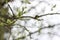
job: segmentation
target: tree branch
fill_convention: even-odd
[[[10,9],[13,15],[14,17],[15,15],[12,9],[8,3],[8,6]]]
[[[50,15],[59,15],[60,13],[50,13],[42,15],[38,16],[38,14],[36,19],[40,17],[42,17]],[[20,18],[30,18],[35,19],[35,17],[27,16],[23,16]]]

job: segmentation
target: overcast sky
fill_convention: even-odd
[[[15,0],[14,2],[11,3],[11,2],[9,3],[16,14],[16,9],[15,8],[17,8],[17,7],[21,9],[22,6],[26,6],[27,8],[26,11],[29,10],[31,7],[35,7],[35,8],[33,8],[28,12],[22,16],[35,16],[35,15],[43,15],[43,14],[48,14],[48,13],[60,13],[60,0],[29,0],[31,2],[31,4],[23,4],[21,3],[21,0]],[[33,34],[32,37],[33,39],[31,39],[28,37],[25,40],[60,40],[60,36],[59,36],[60,35],[60,32],[59,31],[60,31],[59,27],[60,28],[60,26],[58,25],[53,28],[50,29],[44,29],[41,31],[41,34],[39,36],[38,33]],[[59,24],[60,23],[60,15],[49,15],[49,16],[44,16],[44,17],[41,17],[42,19],[45,19],[41,22],[43,24],[43,28],[44,26],[48,26],[50,24],[50,25]],[[38,28],[36,28],[39,27],[41,25],[40,22],[36,21],[36,20],[32,19],[27,22],[25,25],[25,26],[27,26],[28,29],[29,29],[30,32],[33,32],[36,31]],[[17,32],[17,30],[20,30],[17,28],[14,27],[14,28],[12,28],[12,32],[14,35],[17,35],[18,32]],[[24,25],[24,21],[21,22],[23,26]],[[51,32],[52,34],[50,35],[48,34],[48,32]],[[34,23],[36,23],[34,27]],[[33,27],[30,27],[30,26],[33,26]],[[54,6],[56,6],[55,8]],[[19,21],[18,23],[20,23]],[[53,8],[54,7],[54,8]],[[52,10],[52,11],[51,10]],[[15,33],[16,32],[16,33]],[[17,37],[17,36],[16,37]]]

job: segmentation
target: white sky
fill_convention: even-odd
[[[31,4],[26,4],[26,5],[21,3],[20,1],[22,0],[18,1],[20,0],[17,0],[11,3],[10,4],[14,11],[15,12],[17,10],[13,9],[17,7],[20,8],[23,6],[27,6],[27,7],[26,11],[27,10],[30,8],[35,6],[37,7],[35,8],[30,10],[28,13],[24,14],[24,16],[32,16],[44,14],[51,13],[60,13],[60,0],[30,0]],[[52,40],[60,40],[60,37],[55,35],[53,35],[53,37],[51,34],[49,37],[48,32],[52,32],[53,34],[57,33],[55,34],[60,35],[59,29],[60,31],[60,29],[57,28],[60,28],[60,26],[56,26],[52,29],[44,29],[41,31],[41,35],[37,35],[37,33],[32,35],[32,38],[34,39],[29,39],[29,37],[26,37],[28,38],[24,40],[51,40],[50,36],[52,36],[52,38]],[[48,27],[48,24],[52,25],[60,23],[60,15],[51,15],[53,16],[49,15],[51,16],[46,16],[41,18],[45,20],[42,22],[45,27],[47,25]],[[32,19],[30,20],[29,20],[25,26],[28,26],[27,28],[32,32],[36,31],[38,26],[40,23],[38,23],[38,22]],[[17,36],[18,31],[17,33],[18,28],[16,29],[17,28],[13,28],[12,31],[15,36],[14,31],[16,34]],[[32,26],[32,24],[36,23],[34,22],[37,22],[37,25],[34,26],[34,24],[33,26],[33,28],[29,28],[29,26]],[[55,5],[57,6],[54,8],[53,7],[53,11],[51,11],[51,8]],[[39,1],[43,1],[43,2],[39,4]],[[37,5],[38,6],[36,6],[36,5]],[[20,22],[19,21],[19,23],[20,23]],[[44,35],[44,33],[45,33],[45,34]]]

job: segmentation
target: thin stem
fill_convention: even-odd
[[[46,16],[51,15],[59,15],[60,13],[49,13],[47,14],[42,15],[38,16],[37,14],[37,18]],[[20,18],[31,18],[35,19],[35,17],[27,16],[23,16]]]
[[[8,6],[10,9],[13,15],[14,17],[15,15],[12,9],[8,3]]]

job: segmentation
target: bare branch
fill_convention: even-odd
[[[49,13],[47,14],[42,15],[38,16],[37,14],[37,18],[46,16],[51,15],[59,15],[60,13]],[[23,16],[20,18],[30,18],[35,19],[35,17],[27,16]]]
[[[46,14],[38,16],[39,17],[41,17],[51,15],[59,15],[60,13],[50,13]]]
[[[10,9],[13,15],[14,17],[15,15],[12,9],[8,3],[8,6]]]

